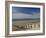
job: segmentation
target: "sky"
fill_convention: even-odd
[[[15,19],[20,19],[31,18],[40,18],[40,8],[36,8],[28,7],[12,7],[12,18]]]

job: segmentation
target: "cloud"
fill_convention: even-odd
[[[30,18],[40,18],[40,14],[39,13],[35,14],[35,12],[33,15],[31,14],[19,13],[13,13],[12,16],[13,19],[19,19]]]

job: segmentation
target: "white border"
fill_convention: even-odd
[[[9,29],[9,34],[21,34],[32,33],[43,33],[43,6],[41,5],[30,5],[18,4],[10,4],[10,5],[9,11],[10,15],[9,19],[10,17],[9,22],[10,22]],[[12,6],[17,7],[33,7],[40,8],[40,30],[36,30],[34,31],[35,30],[28,31],[30,30],[26,31],[12,31]]]

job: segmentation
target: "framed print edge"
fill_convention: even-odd
[[[8,3],[9,2],[5,2],[5,37],[8,37],[9,33],[9,32],[8,28],[9,30],[8,25],[9,25],[8,20],[9,19],[8,16],[9,18],[8,13],[8,5],[7,7]]]
[[[5,4],[5,37],[14,37],[25,36],[31,36],[40,35],[44,35],[45,33],[45,4],[43,3],[39,3],[29,2],[25,2],[13,1],[6,1]],[[25,34],[9,34],[9,15],[10,17],[9,10],[9,5],[12,4],[16,4],[14,3],[25,4],[32,5],[30,4],[37,5],[42,5],[43,7],[43,33],[33,33],[29,34],[31,33]]]

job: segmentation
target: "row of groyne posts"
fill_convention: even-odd
[[[27,23],[29,24],[25,24],[25,28],[32,29],[40,29],[40,23]]]

